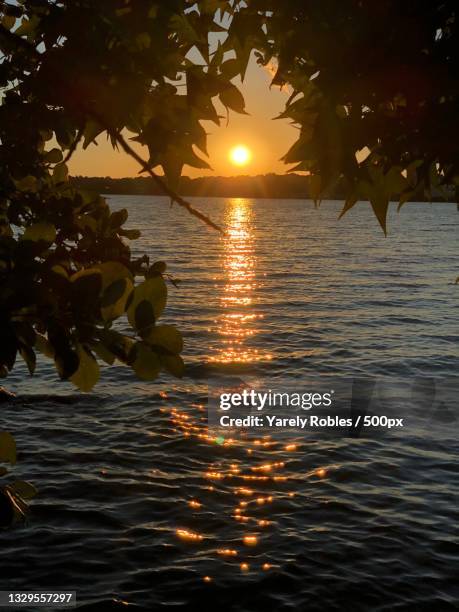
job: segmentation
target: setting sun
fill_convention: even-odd
[[[232,148],[229,155],[231,162],[235,165],[239,166],[243,166],[247,165],[250,161],[252,157],[251,151],[247,147],[243,145],[239,145],[233,148]]]

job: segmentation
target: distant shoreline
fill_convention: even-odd
[[[193,179],[186,177],[182,177],[179,190],[180,195],[187,197],[219,197],[228,198],[233,197],[267,199],[312,199],[309,190],[307,177],[294,173],[282,175],[271,174],[255,176],[219,177],[201,177]],[[108,195],[164,195],[151,177],[130,177],[122,178],[77,176],[70,179],[73,184],[78,188]],[[331,193],[327,194],[326,199],[343,200],[345,196],[338,187]],[[417,202],[423,201],[445,202],[443,197],[438,196],[431,199],[416,197]],[[453,193],[450,200],[454,202]]]

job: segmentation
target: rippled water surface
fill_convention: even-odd
[[[310,202],[232,199],[196,200],[196,204],[228,230],[223,238],[162,198],[120,196],[110,198],[113,208],[129,208],[131,227],[143,230],[135,249],[167,262],[169,272],[181,281],[178,288],[170,287],[166,321],[179,324],[186,341],[187,376],[181,382],[165,377],[154,383],[140,382],[119,366],[106,369],[94,395],[77,395],[69,385],[58,382],[53,369],[44,362],[32,380],[19,367],[7,382],[19,399],[2,407],[2,427],[16,435],[20,458],[14,472],[39,486],[28,525],[2,533],[1,589],[76,589],[79,603],[99,609],[117,608],[119,599],[144,609],[217,607],[222,610],[450,610],[457,606],[457,469],[458,447],[456,421],[409,423],[403,432],[378,438],[316,440],[234,439],[219,445],[206,429],[207,380],[215,374],[254,374],[270,383],[280,378],[299,381],[316,372],[341,376],[370,374],[396,381],[425,376],[442,377],[458,372],[457,293],[457,230],[459,214],[452,204],[406,205],[399,216],[391,210],[389,238],[384,238],[366,203],[338,222],[339,202],[326,202],[316,211]]]

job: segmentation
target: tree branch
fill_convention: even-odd
[[[99,115],[87,110],[88,114],[91,114],[97,122],[103,125],[125,152],[138,162],[142,169],[150,175],[163,192],[179,205],[184,208],[192,215],[199,219],[209,226],[223,234],[225,234],[224,230],[207,216],[195,208],[186,200],[174,191],[168,187],[166,183],[153,171],[148,164],[128,143],[121,134],[109,127]]]
[[[207,216],[195,208],[186,200],[174,191],[155,173],[152,170],[147,163],[128,143],[121,134],[108,125],[104,118],[92,110],[86,107],[83,111],[91,116],[110,133],[124,151],[139,163],[143,170],[149,174],[164,193],[180,206],[186,209],[189,213],[202,221],[209,226],[223,234],[225,233],[220,226],[215,223]],[[0,24],[0,35],[30,53],[38,59],[40,58],[40,54],[32,44],[6,29],[3,25]],[[69,159],[75,150],[83,134],[83,130],[81,130],[66,156],[65,161]],[[56,77],[60,80],[62,80],[61,76],[56,73]]]
[[[84,124],[78,131],[76,138],[75,138],[70,147],[63,161],[65,163],[67,163],[71,158],[82,138],[84,134]]]

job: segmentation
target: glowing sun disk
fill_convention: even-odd
[[[233,164],[239,166],[243,166],[247,165],[250,161],[252,156],[251,152],[245,145],[239,145],[231,149],[230,154],[230,159]]]

